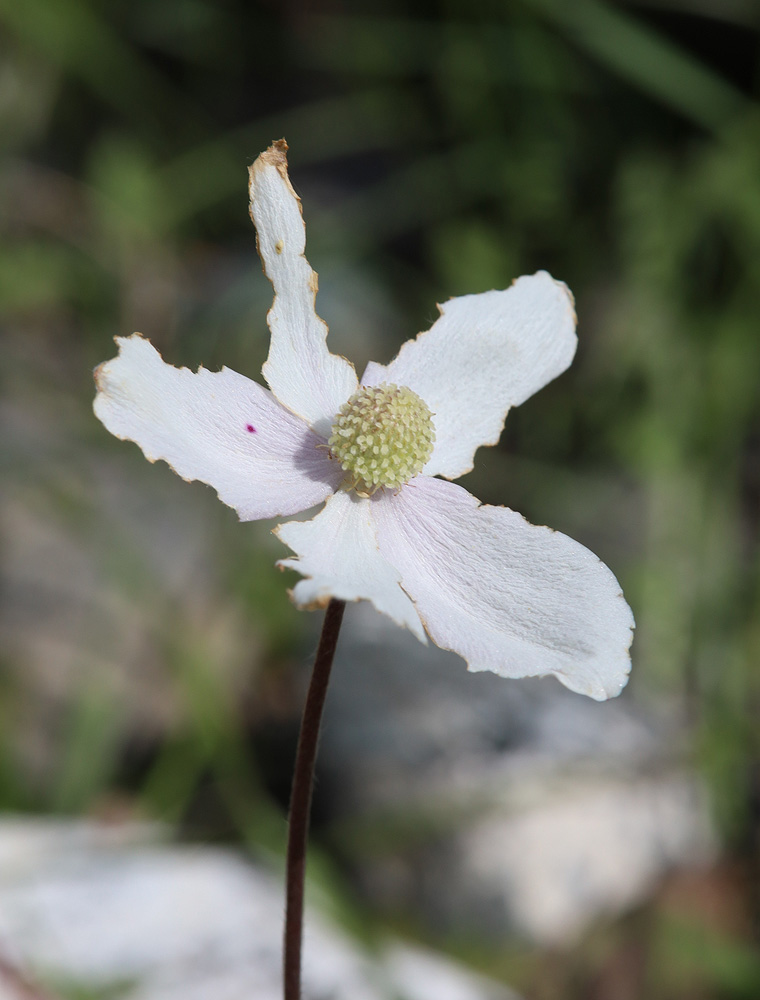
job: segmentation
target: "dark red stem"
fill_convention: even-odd
[[[345,606],[345,601],[331,599],[326,612],[303,713],[295,763],[289,814],[286,881],[286,910],[284,944],[284,1000],[301,1000],[301,958],[303,931],[303,914],[306,856],[314,771],[322,713]]]

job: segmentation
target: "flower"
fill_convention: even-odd
[[[290,594],[300,608],[324,607],[331,598],[367,601],[425,642],[427,633],[435,643],[464,657],[471,671],[488,670],[507,678],[553,674],[568,688],[600,700],[619,694],[628,679],[633,619],[614,574],[586,548],[561,533],[532,525],[509,508],[484,505],[452,481],[471,470],[477,447],[498,442],[507,413],[569,367],[576,349],[574,306],[569,290],[545,272],[518,279],[509,289],[450,299],[431,328],[406,344],[387,366],[370,362],[359,384],[353,365],[326,348],[327,327],[314,311],[318,280],[305,257],[305,231],[299,199],[289,181],[284,139],[261,154],[250,169],[251,216],[257,230],[259,254],[276,294],[268,318],[272,341],[263,372],[270,390],[229,369],[192,371],[169,366],[141,334],[116,339],[120,355],[96,368],[95,413],[113,435],[136,442],[150,461],[165,459],[182,478],[209,483],[243,521],[289,515],[325,503],[312,520],[281,523],[274,532],[296,554],[278,563],[303,575]]]

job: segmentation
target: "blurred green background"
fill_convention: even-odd
[[[310,261],[320,275],[319,311],[331,327],[331,347],[357,363],[389,360],[401,343],[434,320],[436,300],[508,285],[518,275],[545,267],[574,289],[581,347],[571,371],[512,414],[500,447],[483,452],[464,484],[485,502],[504,503],[587,542],[619,575],[638,622],[629,697],[646,706],[671,706],[688,718],[691,757],[709,784],[726,857],[710,882],[731,915],[718,921],[694,908],[672,933],[657,895],[640,915],[590,935],[572,955],[481,953],[477,961],[533,996],[613,997],[597,984],[600,965],[614,949],[643,948],[648,998],[760,996],[760,784],[760,349],[760,108],[757,101],[760,4],[755,0],[568,0],[248,3],[242,0],[0,0],[2,409],[3,631],[0,671],[0,809],[159,818],[180,824],[187,836],[239,841],[255,850],[282,849],[282,806],[309,647],[319,622],[289,606],[269,524],[244,526],[201,484],[189,486],[108,435],[91,413],[91,368],[113,354],[111,336],[141,330],[173,364],[227,366],[257,377],[267,349],[270,287],[261,273],[247,210],[246,166],[277,137],[290,143],[291,177],[304,202]]]

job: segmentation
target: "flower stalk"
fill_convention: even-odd
[[[284,1000],[301,1000],[301,963],[306,856],[314,772],[322,714],[332,666],[346,602],[332,598],[328,604],[303,712],[295,762],[289,813],[286,871],[286,907],[283,964]]]

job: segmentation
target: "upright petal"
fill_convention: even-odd
[[[259,156],[249,169],[250,213],[258,234],[258,247],[266,275],[272,283],[276,297],[267,318],[271,333],[270,351],[262,371],[271,389],[281,403],[304,418],[314,429],[326,436],[335,413],[356,389],[358,384],[354,368],[345,358],[331,354],[326,347],[327,327],[315,312],[317,277],[304,256],[306,236],[300,201],[291,185],[287,170],[286,143],[281,139]]]
[[[507,678],[553,674],[571,690],[602,700],[617,695],[625,685],[630,668],[629,651],[634,620],[613,574],[593,553],[572,539],[548,528],[530,525],[522,516],[506,508],[482,505],[464,489],[454,484],[421,476],[411,481],[398,494],[376,494],[371,506],[381,553],[400,571],[403,589],[410,595],[432,640],[466,658],[470,671],[488,670]]]
[[[111,434],[136,442],[150,461],[164,459],[184,480],[199,480],[214,487],[222,501],[237,510],[241,521],[293,514],[319,503],[331,494],[341,477],[320,439],[303,421],[281,406],[267,389],[227,368],[215,373],[201,368],[197,373],[167,365],[149,341],[136,334],[128,338],[116,338],[120,354],[94,370],[98,391],[93,408]]]
[[[437,445],[423,473],[455,479],[472,469],[475,450],[482,445],[492,445],[498,442],[508,410],[524,401],[570,366],[576,347],[574,302],[568,288],[543,271],[531,276],[521,277],[508,289],[451,299],[439,308],[441,315],[430,329],[403,345],[397,357],[387,366],[371,364],[365,372],[361,384],[393,383],[407,386],[423,398],[434,414]]]
[[[282,523],[274,529],[276,535],[297,554],[298,558],[283,559],[278,563],[281,567],[294,569],[306,577],[297,584],[291,593],[295,603],[301,607],[325,606],[331,597],[350,601],[365,599],[402,626],[407,627],[422,641],[426,641],[423,627],[412,603],[399,585],[399,574],[379,552],[371,516],[369,501],[342,490],[329,499],[323,510],[311,521]]]

